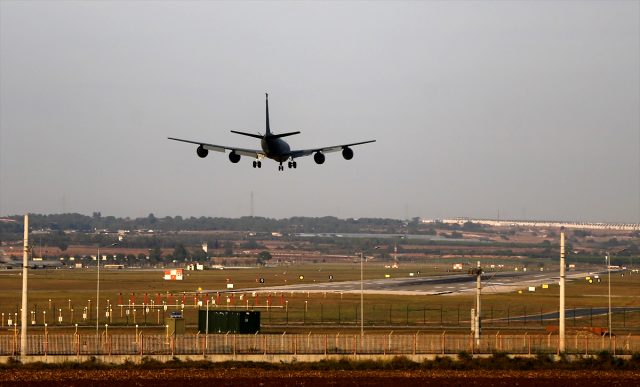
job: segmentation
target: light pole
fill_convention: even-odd
[[[611,264],[610,259],[608,251],[605,256],[605,261],[607,265],[608,277],[608,326],[609,344],[611,350],[612,336],[612,319],[611,296],[611,275],[610,277],[611,271]]]
[[[98,244],[97,253],[97,286],[96,309],[96,338],[99,338],[99,305],[100,283],[100,247]],[[118,243],[113,243],[110,245],[106,247],[112,247],[118,245]]]
[[[565,238],[564,233],[565,232],[561,231],[560,236],[560,276],[559,287],[560,285],[559,294],[559,352],[564,353],[566,349],[565,340],[566,337],[565,332],[565,280],[566,274],[565,245]]]
[[[472,316],[471,322],[472,328],[476,342],[476,345],[480,346],[481,322],[481,278],[483,271],[480,265],[480,261],[477,262],[477,267],[469,270],[469,274],[476,276],[476,306],[475,310],[472,309]]]
[[[365,336],[364,335],[364,310],[363,293],[364,295],[363,286],[363,270],[364,254],[362,251],[360,254],[360,272],[361,276],[360,281],[360,285],[361,290],[360,295],[360,305],[361,333],[361,337]],[[374,248],[375,250],[380,249],[380,246],[375,246]],[[342,295],[341,293],[341,297],[342,299]]]
[[[364,322],[363,313],[364,309],[363,296],[363,266],[364,256],[362,252],[360,254],[360,272],[361,276],[360,281],[360,285],[361,290],[360,295],[360,308],[361,330],[361,337],[365,336],[364,335]]]
[[[209,301],[210,301],[207,296],[206,311],[206,324],[205,331],[206,329],[205,336],[205,349],[208,349],[208,344],[209,324]]]

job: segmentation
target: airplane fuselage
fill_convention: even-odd
[[[267,158],[269,158],[279,162],[285,162],[289,157],[290,147],[288,143],[283,140],[279,138],[273,138],[263,137],[261,141],[261,147],[265,154]]]

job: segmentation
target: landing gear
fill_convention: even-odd
[[[259,161],[253,161],[253,168],[261,168],[261,161],[257,160]]]
[[[293,168],[293,169],[297,168],[297,163],[294,161],[289,161],[287,162],[287,166],[289,169]],[[278,170],[280,171],[284,171],[284,168],[283,161],[281,161],[279,167],[278,165]]]

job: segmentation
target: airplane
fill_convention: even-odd
[[[253,168],[261,168],[262,165],[261,160],[266,157],[279,163],[278,170],[283,172],[284,168],[283,163],[287,162],[288,168],[297,168],[296,158],[308,156],[313,154],[314,161],[318,164],[323,164],[325,161],[325,153],[341,151],[344,159],[349,160],[353,158],[354,153],[351,147],[363,144],[375,142],[377,140],[371,140],[353,143],[332,146],[299,150],[291,150],[289,144],[281,139],[285,137],[300,134],[300,131],[277,134],[271,132],[269,118],[268,93],[265,93],[266,99],[266,130],[264,135],[243,132],[232,130],[230,131],[233,133],[256,138],[261,140],[261,150],[247,149],[243,148],[210,144],[202,142],[168,137],[171,140],[179,141],[198,145],[196,152],[200,158],[205,158],[210,150],[224,153],[229,150],[229,160],[233,163],[238,163],[243,155],[254,159],[253,164]]]
[[[34,259],[32,256],[28,261],[28,267],[32,269],[45,268],[60,268],[64,266],[63,262],[58,261],[39,258]],[[23,258],[14,258],[7,255],[4,251],[0,249],[0,268],[6,269],[21,268],[23,267]]]

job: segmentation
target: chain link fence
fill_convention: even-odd
[[[463,352],[474,354],[489,354],[499,352],[513,354],[557,354],[559,346],[557,334],[538,335],[523,334],[519,335],[487,335],[477,340],[470,335],[452,334],[367,334],[363,336],[356,334],[260,334],[251,335],[231,334],[187,334],[183,335],[129,334],[122,335],[103,333],[99,335],[61,334],[29,335],[27,341],[27,355],[227,355],[260,354],[322,355],[339,354],[349,355],[368,354],[410,355],[423,354],[456,354]],[[603,351],[608,351],[615,355],[626,355],[640,352],[640,336],[597,336],[577,334],[565,336],[566,354],[593,354]],[[20,354],[20,335],[0,335],[0,356],[15,356]]]

